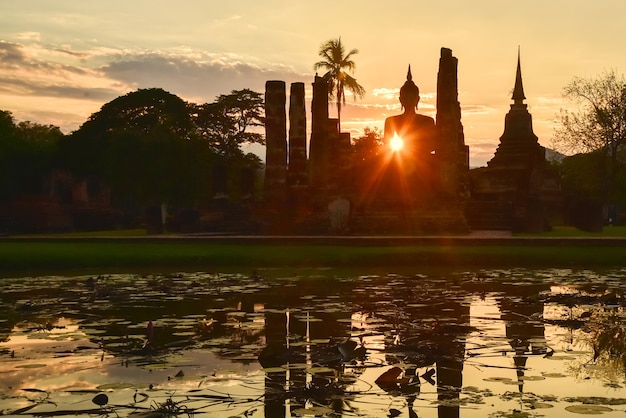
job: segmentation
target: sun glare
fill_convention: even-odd
[[[398,133],[394,133],[394,135],[390,142],[390,146],[393,152],[398,152],[402,149],[404,145],[404,141],[396,134]]]

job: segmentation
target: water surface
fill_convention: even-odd
[[[280,417],[299,416],[356,417],[527,417],[596,414],[623,416],[626,409],[626,269],[599,273],[585,270],[519,270],[387,274],[348,274],[332,270],[282,272],[269,270],[240,274],[187,273],[145,276],[124,274],[101,276],[15,278],[0,280],[0,414],[23,416],[126,416],[132,413],[141,416]]]

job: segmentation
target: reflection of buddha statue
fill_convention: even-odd
[[[390,117],[385,120],[384,133],[384,141],[386,145],[389,145],[395,134],[404,142],[404,150],[410,155],[430,154],[433,150],[432,143],[435,127],[435,123],[433,118],[415,113],[420,99],[419,89],[412,80],[411,70],[409,65],[407,80],[400,90],[400,102],[404,110],[404,114]]]

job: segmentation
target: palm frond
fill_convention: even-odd
[[[356,97],[362,98],[365,93],[365,89],[347,72],[355,72],[356,64],[351,58],[359,52],[357,49],[351,49],[347,54],[340,37],[329,40],[322,44],[319,51],[319,56],[323,59],[315,63],[313,67],[316,71],[322,69],[327,71],[323,77],[328,83],[329,91],[328,89],[329,98],[336,100],[339,119],[341,112],[341,104],[345,102],[345,98],[344,89],[348,89]]]

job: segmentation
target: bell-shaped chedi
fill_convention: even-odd
[[[545,157],[545,148],[539,144],[538,138],[533,132],[532,117],[527,108],[523,86],[519,51],[514,89],[512,96],[513,103],[505,118],[505,127],[495,154],[486,167],[472,170],[470,174],[471,182],[470,186],[472,198],[468,207],[467,215],[472,229],[505,229],[522,232],[538,232],[549,228],[550,220],[561,200],[559,179],[550,167]]]
[[[518,51],[518,59],[515,84],[512,96],[513,103],[509,112],[506,116],[504,133],[500,138],[500,143],[494,157],[488,163],[488,168],[505,170],[509,172],[518,171],[518,175],[523,176],[525,171],[533,168],[538,165],[545,164],[545,148],[538,144],[538,137],[534,134],[532,124],[532,115],[528,112],[527,105],[523,102],[526,98],[524,94],[521,70],[520,56]]]

